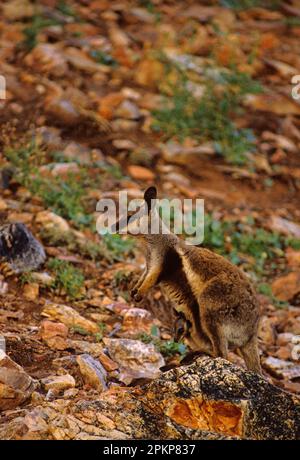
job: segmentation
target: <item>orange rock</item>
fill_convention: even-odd
[[[283,16],[281,12],[275,11],[271,11],[267,9],[260,7],[252,7],[254,8],[247,9],[244,11],[239,12],[239,17],[244,20],[251,19],[271,20],[272,21],[278,20],[282,20]]]
[[[65,337],[67,337],[69,328],[64,324],[47,320],[43,320],[40,327],[40,331],[42,339],[46,339],[58,336]]]
[[[93,0],[89,5],[89,9],[92,11],[98,10],[99,11],[104,11],[107,9],[109,9],[110,3],[109,1],[105,0]]]
[[[269,92],[269,93],[260,94],[247,96],[245,103],[255,110],[270,112],[279,115],[287,115],[289,114],[300,115],[300,108],[299,104],[291,98],[282,94]]]
[[[95,26],[87,22],[82,23],[76,22],[71,22],[73,23],[66,24],[64,25],[64,29],[66,32],[74,34],[79,33],[85,36],[97,36],[99,32],[98,28]]]
[[[23,289],[23,294],[26,299],[30,301],[34,301],[38,298],[39,294],[39,284],[37,283],[30,283],[25,285]]]
[[[300,383],[298,382],[294,382],[286,381],[288,382],[283,382],[284,387],[287,391],[292,392],[298,394],[300,394]],[[300,32],[300,27],[299,30]]]
[[[218,63],[224,66],[229,66],[231,62],[236,62],[236,57],[237,59],[236,52],[236,46],[234,46],[228,43],[220,43],[216,50],[216,58]]]
[[[287,301],[293,298],[300,290],[300,272],[291,272],[287,275],[279,278],[273,282],[272,287],[272,292],[278,299],[283,301]]]
[[[129,68],[133,67],[134,64],[134,60],[132,55],[131,54],[129,49],[124,46],[119,45],[115,47],[112,53],[113,58],[115,58],[118,63],[124,66]]]
[[[68,69],[65,57],[62,54],[57,46],[52,44],[39,44],[34,48],[32,52],[27,55],[24,60],[26,65],[33,68],[33,69],[44,73],[53,75],[58,77],[64,75]]]
[[[135,78],[137,83],[143,86],[151,87],[155,87],[160,82],[164,75],[164,67],[162,63],[156,60],[152,59],[145,59],[140,62],[137,69],[135,73]]]
[[[289,248],[288,247],[286,254],[285,253],[288,263],[288,265],[292,267],[300,267],[300,251],[295,251]]]
[[[46,320],[43,320],[41,324],[40,331],[41,338],[45,341],[48,346],[53,349],[62,350],[66,349],[68,346],[66,339],[68,334],[69,329],[65,324]]]
[[[135,179],[137,180],[141,180],[150,181],[155,179],[155,175],[151,170],[141,166],[135,165],[131,165],[128,167],[128,171],[131,176]]]
[[[275,48],[279,45],[279,40],[275,34],[268,32],[269,33],[262,34],[260,42],[260,49],[263,51]]]
[[[201,396],[199,397],[187,400],[183,399],[176,399],[171,407],[169,407],[166,413],[172,420],[179,424],[193,429],[217,431],[217,432],[240,436],[242,435],[242,426],[243,414],[242,407],[229,402],[217,401],[204,401]]]
[[[144,332],[144,333],[151,334],[151,329],[153,325],[153,320],[152,316],[150,312],[144,309],[138,308],[132,308],[127,310],[124,316],[123,321],[122,329],[131,335],[138,335]]]
[[[120,92],[113,92],[115,93],[110,93],[103,97],[100,102],[99,105],[98,114],[107,119],[112,119],[113,117],[114,109],[116,109],[121,103],[124,99],[124,95]]]
[[[110,372],[118,369],[118,364],[116,363],[111,359],[104,353],[100,353],[98,356],[98,358],[101,363],[105,369],[106,371]]]
[[[291,354],[292,350],[291,347],[285,346],[283,346],[278,349],[275,354],[276,357],[282,360],[290,360],[291,358]]]
[[[25,212],[21,213],[17,212],[11,212],[8,216],[7,220],[10,222],[14,223],[19,222],[26,224],[31,223],[33,219],[34,216],[30,213]]]

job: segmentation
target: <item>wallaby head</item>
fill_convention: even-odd
[[[144,197],[143,202],[138,210],[132,211],[128,211],[127,215],[120,218],[112,228],[118,233],[126,233],[133,236],[141,237],[147,239],[147,236],[151,235],[153,229],[157,228],[161,229],[162,223],[156,206],[157,190],[155,186],[150,186],[144,193]]]

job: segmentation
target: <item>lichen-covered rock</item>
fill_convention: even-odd
[[[193,364],[174,369],[165,373],[146,387],[142,399],[155,413],[162,413],[178,424],[185,427],[216,432],[226,435],[255,439],[300,439],[300,399],[274,386],[255,373],[246,371],[220,358],[214,359],[206,357],[200,357]]]

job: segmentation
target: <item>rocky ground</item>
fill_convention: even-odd
[[[250,437],[257,438],[298,438],[297,396],[300,392],[300,307],[300,215],[299,206],[300,172],[300,104],[292,95],[291,76],[299,74],[300,2],[253,2],[250,8],[235,8],[237,2],[155,1],[44,1],[13,0],[0,3],[0,72],[6,79],[6,99],[1,101],[1,171],[0,210],[2,223],[23,222],[44,246],[47,260],[34,271],[15,273],[3,260],[0,285],[0,330],[7,353],[0,353],[0,439],[121,439],[137,437],[211,439]],[[140,304],[133,304],[128,293],[130,284],[145,262],[134,240],[116,235],[100,237],[95,230],[97,200],[103,197],[117,199],[118,190],[127,190],[130,198],[140,198],[144,189],[154,182],[164,197],[205,198],[205,245],[240,265],[250,275],[258,290],[261,307],[260,352],[266,382],[240,369],[245,363],[233,352],[229,359],[238,366],[204,357],[188,367],[178,367],[187,349],[174,340],[172,309],[158,287]],[[259,394],[271,394],[264,414]]]

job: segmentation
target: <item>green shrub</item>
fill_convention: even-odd
[[[53,258],[48,261],[47,266],[55,276],[55,280],[52,286],[55,289],[61,289],[72,299],[79,299],[83,297],[82,291],[83,293],[84,282],[85,278],[81,270],[75,267],[70,263],[66,261],[55,258]]]
[[[238,72],[234,68],[230,71],[219,73],[214,81],[207,80],[204,94],[200,99],[195,98],[188,86],[187,76],[181,70],[178,84],[173,92],[173,96],[167,100],[164,107],[153,111],[154,120],[153,129],[163,133],[167,138],[176,137],[181,141],[188,137],[193,137],[201,141],[213,141],[217,152],[222,155],[231,163],[241,165],[247,162],[249,158],[249,153],[255,149],[255,137],[251,129],[238,129],[234,121],[234,116],[240,114],[242,109],[241,105],[243,98],[246,94],[260,92],[262,87],[247,74]]]

